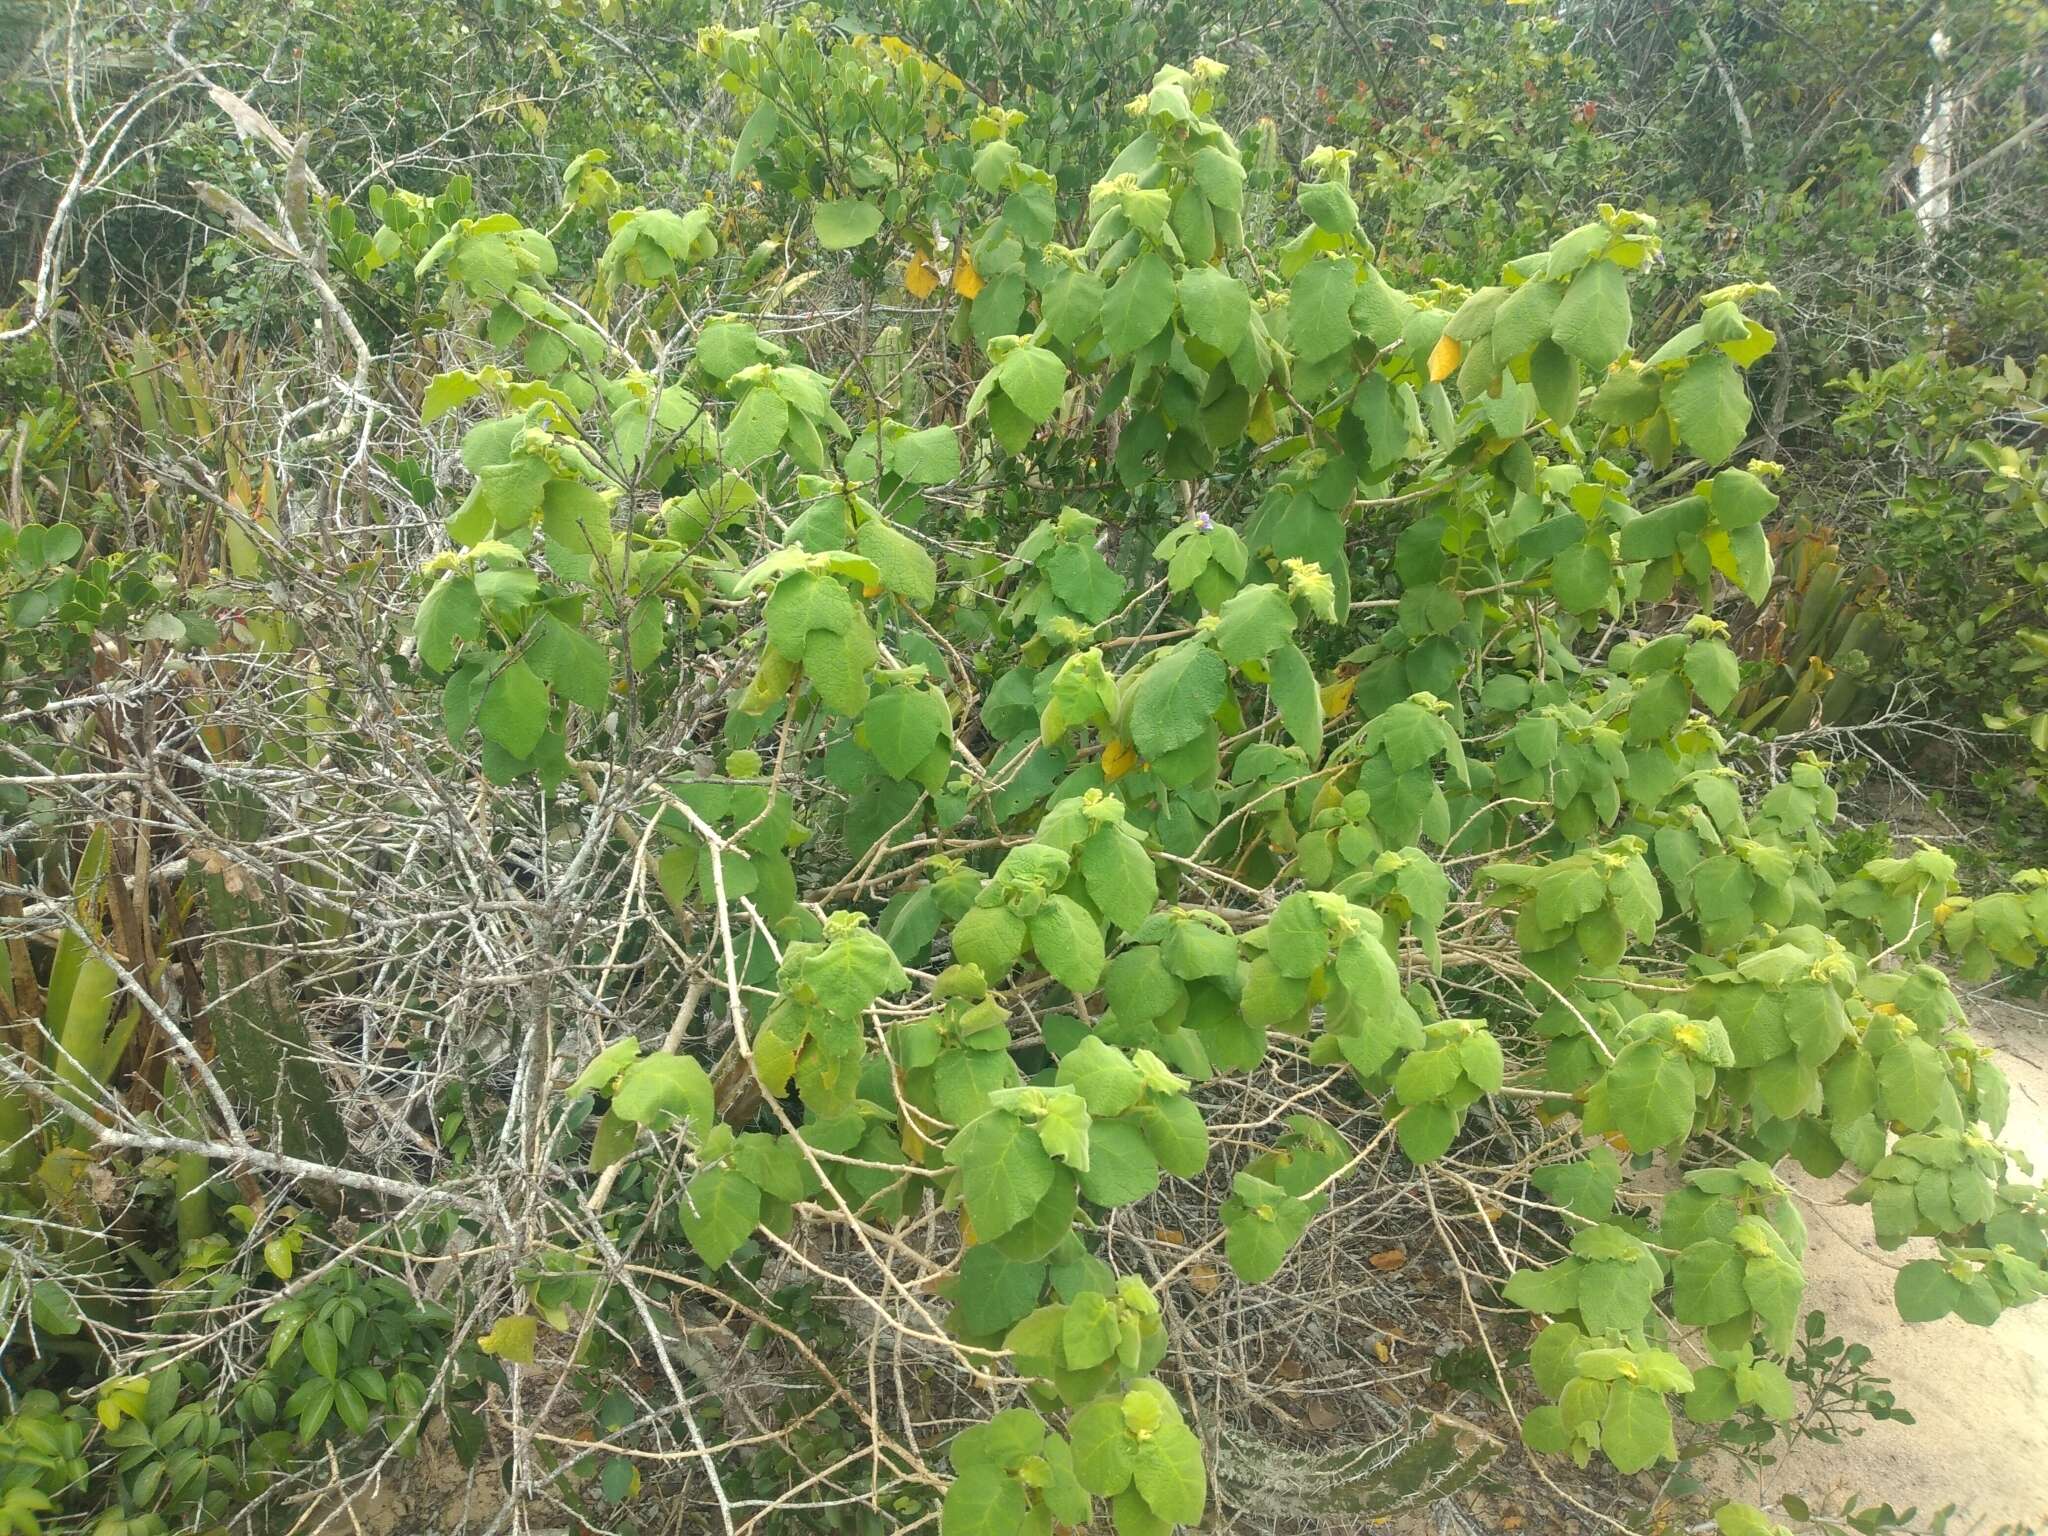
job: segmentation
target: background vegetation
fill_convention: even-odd
[[[1845,1171],[1899,1269],[1901,1313],[1986,1323],[2046,1290],[2041,1192],[2000,1145],[2005,1080],[1967,1032],[1954,979],[2031,974],[2048,930],[2044,837],[2048,15],[2025,1],[1368,5],[910,1],[882,13],[699,4],[227,4],[1,11],[0,537],[0,1529],[102,1532],[346,1529],[424,1487],[432,1519],[479,1530],[1348,1529],[1425,1505],[1445,1527],[1902,1526],[1883,1505],[1762,1511],[1702,1496],[1716,1472],[1898,1410],[1803,1299],[1806,1225],[1780,1173]]]

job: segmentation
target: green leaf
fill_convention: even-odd
[[[1067,269],[1055,278],[1044,293],[1041,304],[1041,313],[1047,326],[1061,342],[1071,346],[1096,324],[1104,303],[1105,289],[1101,279],[1091,272],[1079,269]]]
[[[753,165],[761,153],[774,139],[781,129],[780,115],[774,103],[764,97],[749,116],[735,142],[729,165],[729,175],[735,180],[740,179]]]
[[[1199,1524],[1206,1508],[1207,1482],[1199,1438],[1184,1423],[1168,1419],[1159,1424],[1149,1439],[1139,1440],[1133,1457],[1135,1486],[1153,1513],[1163,1520],[1184,1525]]]
[[[1103,935],[1085,909],[1070,898],[1056,895],[1047,898],[1040,910],[1030,918],[1028,923],[1034,957],[1059,983],[1078,996],[1093,990],[1101,978],[1106,955]]]
[[[1512,290],[1495,315],[1489,337],[1496,360],[1503,366],[1550,338],[1553,321],[1561,305],[1563,294],[1558,285],[1544,279],[1533,279]]]
[[[1242,666],[1248,661],[1263,661],[1291,638],[1297,622],[1293,609],[1278,587],[1269,583],[1244,588],[1223,603],[1211,638],[1224,660],[1234,666]]]
[[[1329,959],[1331,941],[1329,931],[1314,897],[1309,892],[1297,891],[1282,899],[1264,930],[1267,956],[1283,976],[1299,979],[1308,978]]]
[[[1027,1527],[1030,1505],[1023,1487],[1000,1467],[976,1462],[962,1470],[949,1488],[941,1509],[940,1536],[1013,1536]]]
[[[871,695],[861,718],[866,745],[892,779],[908,779],[925,762],[934,748],[951,737],[951,714],[943,697],[928,686],[895,687]]]
[[[1287,333],[1296,354],[1306,362],[1316,361],[1350,345],[1354,337],[1351,307],[1357,292],[1358,263],[1351,257],[1324,257],[1311,261],[1296,274],[1290,289]]]
[[[813,228],[821,247],[832,250],[848,249],[864,243],[880,229],[883,219],[881,208],[863,200],[820,201],[813,206]]]
[[[1744,469],[1731,468],[1720,471],[1711,482],[1710,499],[1715,522],[1724,529],[1730,531],[1758,524],[1777,507],[1780,498],[1754,474]]]
[[[1940,1055],[1924,1041],[1907,1038],[1886,1051],[1876,1065],[1884,1115],[1915,1131],[1925,1126],[1942,1110],[1948,1086]]]
[[[1435,1048],[1410,1052],[1403,1061],[1394,1078],[1393,1087],[1395,1094],[1403,1104],[1416,1105],[1443,1098],[1462,1081],[1463,1073],[1460,1051],[1456,1045],[1447,1044]]]
[[[1145,1141],[1165,1171],[1181,1178],[1194,1178],[1201,1173],[1207,1162],[1209,1147],[1207,1128],[1197,1105],[1188,1097],[1174,1097],[1142,1106],[1139,1113]]]
[[[1236,1177],[1231,1198],[1225,1201],[1219,1213],[1226,1232],[1226,1257],[1239,1278],[1247,1284],[1260,1284],[1278,1272],[1290,1251],[1310,1225],[1318,1204],[1291,1195],[1279,1186],[1242,1171]]]
[[[1104,339],[1115,354],[1130,354],[1155,337],[1171,317],[1176,297],[1172,271],[1156,252],[1147,251],[1130,264],[1106,294],[1102,314]]]
[[[1894,1297],[1901,1318],[1908,1323],[1936,1321],[1953,1311],[1962,1289],[1945,1264],[1934,1260],[1922,1259],[1909,1262],[1895,1274]]]
[[[339,1349],[336,1335],[328,1322],[316,1319],[307,1326],[301,1336],[301,1346],[307,1362],[317,1374],[330,1380],[336,1377],[339,1365]],[[527,1363],[531,1363],[531,1318],[525,1320],[527,1324],[528,1351]]]
[[[993,1109],[954,1134],[946,1150],[947,1161],[961,1171],[962,1194],[977,1237],[986,1242],[1002,1235],[1027,1218],[1054,1185],[1055,1166],[1033,1129],[1013,1113]]]
[[[1683,665],[1684,674],[1700,699],[1715,714],[1723,713],[1733,700],[1740,687],[1739,665],[1733,651],[1719,640],[1694,641],[1687,652]]]
[[[1045,1111],[1036,1124],[1036,1132],[1047,1153],[1081,1174],[1088,1170],[1092,1120],[1084,1100],[1074,1089],[1033,1089],[1027,1091],[1044,1095]],[[998,1102],[1007,1094],[1018,1090],[999,1090],[990,1094],[991,1102]]]
[[[1078,862],[1090,899],[1109,921],[1126,932],[1136,929],[1149,915],[1158,897],[1155,869],[1140,840],[1118,826],[1098,831],[1082,845]]]
[[[516,759],[529,758],[547,730],[550,712],[546,687],[525,661],[515,658],[500,668],[486,687],[476,719],[483,736]]]
[[[721,451],[726,462],[736,467],[745,467],[765,458],[780,446],[789,428],[790,414],[788,403],[772,389],[763,384],[752,387],[727,424],[721,439]]]
[[[1607,1115],[1627,1139],[1632,1151],[1646,1152],[1678,1142],[1690,1132],[1694,1118],[1694,1078],[1690,1064],[1659,1041],[1639,1040],[1620,1051],[1603,1082]]]
[[[1565,351],[1552,339],[1538,344],[1531,356],[1529,376],[1540,407],[1557,427],[1567,427],[1576,415],[1582,386],[1582,374],[1578,360]]]
[[[1597,260],[1584,267],[1572,281],[1552,318],[1550,335],[1564,351],[1598,376],[1627,348],[1632,321],[1626,278],[1620,267],[1606,260]]]
[[[1065,365],[1054,352],[1032,345],[1018,345],[996,367],[995,376],[1005,395],[1033,425],[1041,425],[1053,415],[1064,395],[1067,375]]]
[[[1048,1269],[1044,1261],[1014,1262],[987,1243],[971,1247],[962,1255],[955,1313],[965,1331],[974,1336],[1001,1334],[1033,1311],[1045,1284]]]
[[[963,1471],[973,1465],[984,1465],[1011,1470],[1018,1468],[1029,1458],[1040,1453],[1046,1443],[1046,1424],[1039,1414],[1027,1408],[1004,1410],[985,1423],[974,1426],[960,1433],[949,1448],[949,1457],[956,1470]]]
[[[1411,1105],[1406,1109],[1396,1129],[1396,1138],[1403,1152],[1413,1163],[1424,1164],[1433,1161],[1447,1152],[1459,1129],[1461,1116],[1447,1107],[1436,1103]]]
[[[481,636],[482,609],[474,582],[466,577],[447,576],[432,589],[420,604],[414,625],[420,659],[436,671],[447,671],[455,659],[455,640],[460,639],[474,644]]]
[[[760,1191],[751,1181],[732,1169],[711,1166],[696,1173],[685,1188],[685,1199],[679,1214],[686,1238],[702,1260],[714,1269],[723,1266],[751,1234],[761,1217]]]
[[[1109,1210],[1147,1198],[1158,1187],[1162,1172],[1140,1126],[1129,1121],[1095,1118],[1089,1129],[1088,1170],[1080,1176],[1080,1190],[1093,1204]]]
[[[1201,737],[1224,698],[1228,676],[1223,658],[1198,639],[1183,642],[1164,652],[1139,678],[1132,696],[1130,727],[1133,742],[1143,757],[1155,760]]]
[[[1503,1290],[1504,1297],[1514,1304],[1532,1312],[1555,1316],[1577,1309],[1581,1270],[1586,1266],[1574,1257],[1541,1269],[1518,1269],[1510,1277]]]
[[[1677,1452],[1669,1408],[1662,1393],[1652,1388],[1625,1381],[1614,1382],[1601,1423],[1600,1447],[1617,1469],[1626,1475],[1641,1471],[1661,1458],[1676,1459]]]
[[[963,963],[976,965],[993,985],[1006,977],[1021,955],[1028,933],[1026,922],[1008,908],[1000,906],[976,906],[955,925],[951,938],[954,957]]]
[[[642,1058],[625,1067],[612,1100],[612,1111],[624,1119],[660,1132],[686,1119],[695,1121],[700,1133],[709,1129],[714,1117],[714,1087],[702,1066],[693,1058],[663,1052]]]
[[[1736,364],[1717,350],[1694,357],[1675,380],[1666,380],[1664,398],[1683,445],[1710,463],[1719,463],[1733,453],[1744,439],[1751,414],[1751,404]]]
[[[1061,1344],[1067,1368],[1085,1370],[1112,1358],[1118,1350],[1121,1330],[1116,1309],[1108,1297],[1098,1292],[1082,1292],[1068,1306],[1062,1323]]]
[[[1800,1266],[1778,1255],[1772,1254],[1749,1258],[1744,1275],[1745,1292],[1752,1307],[1764,1326],[1765,1335],[1773,1349],[1783,1351],[1791,1349],[1805,1289],[1805,1276]]]
[[[1324,719],[1321,693],[1307,657],[1298,645],[1288,644],[1276,649],[1268,659],[1270,695],[1289,737],[1315,762],[1321,754]]]
[[[1733,1244],[1716,1239],[1706,1239],[1686,1247],[1674,1262],[1674,1316],[1682,1323],[1706,1327],[1740,1317],[1750,1312],[1750,1303],[1742,1281],[1746,1258]]]
[[[1072,1446],[1075,1474],[1084,1489],[1100,1497],[1112,1497],[1124,1491],[1132,1482],[1135,1444],[1124,1423],[1121,1396],[1113,1394],[1095,1399],[1073,1415],[1068,1424],[1068,1437]]]
[[[919,431],[907,432],[889,441],[886,452],[888,466],[892,473],[915,485],[926,486],[943,484],[959,478],[962,468],[962,458],[956,429],[949,425],[939,425]]]
[[[1580,543],[1559,552],[1552,562],[1552,589],[1561,607],[1574,614],[1587,614],[1602,608],[1607,602],[1613,582],[1613,569],[1610,557],[1603,543]]]
[[[1356,233],[1358,226],[1358,209],[1347,188],[1339,181],[1325,181],[1304,185],[1296,196],[1301,208],[1321,230],[1329,234],[1343,235]]]
[[[430,424],[480,393],[481,386],[475,374],[459,370],[439,374],[429,383],[421,398],[421,418],[424,423]]]
[[[920,608],[928,608],[937,598],[937,568],[932,556],[913,538],[880,518],[870,518],[862,523],[855,536],[855,548],[875,564],[883,586]]]
[[[1251,312],[1250,296],[1243,283],[1215,266],[1194,267],[1182,276],[1179,285],[1179,305],[1188,328],[1195,336],[1227,356],[1236,352],[1248,332]]]
[[[555,693],[595,714],[603,711],[609,703],[612,672],[609,653],[582,630],[574,628],[550,614],[543,617],[526,652],[535,673],[554,687]]]

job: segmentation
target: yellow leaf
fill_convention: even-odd
[[[1428,378],[1432,382],[1439,382],[1455,373],[1459,367],[1464,351],[1462,343],[1447,334],[1440,337],[1430,353],[1427,363]]]
[[[1106,782],[1114,782],[1124,776],[1136,766],[1138,759],[1134,749],[1120,740],[1113,739],[1104,746],[1102,758],[1102,771]]]
[[[922,300],[927,298],[936,290],[941,278],[922,252],[915,252],[905,265],[903,280],[906,290],[915,298]]]
[[[1319,688],[1319,696],[1326,719],[1334,719],[1348,710],[1358,677],[1354,675],[1337,678]]]
[[[984,284],[970,256],[963,250],[952,273],[952,285],[963,298],[971,300],[981,292]]]
[[[478,1339],[478,1345],[485,1353],[525,1365],[534,1364],[537,1321],[531,1313],[501,1317],[491,1330]]]

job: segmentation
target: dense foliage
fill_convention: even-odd
[[[2022,848],[2042,723],[2039,378],[2019,362],[1926,353],[1929,322],[2037,338],[2044,311],[2000,213],[1930,233],[1880,172],[1894,147],[1794,74],[1800,33],[1841,23],[1870,104],[1932,91],[1906,8],[1719,14],[1603,52],[1561,16],[1461,5],[1462,30],[1355,32],[1312,7],[1158,7],[1104,24],[1065,0],[1032,9],[909,4],[888,33],[812,14],[741,27],[671,8],[462,18],[478,95],[421,93],[402,72],[447,48],[429,21],[355,2],[323,18],[300,57],[302,139],[216,58],[260,59],[292,18],[247,9],[175,19],[161,67],[90,121],[22,89],[6,105],[25,142],[81,134],[77,175],[44,200],[0,379],[13,405],[5,595],[0,993],[8,1316],[0,1526],[133,1536],[311,1522],[433,1449],[494,1480],[475,1523],[629,1529],[1165,1532],[1268,1511],[1281,1444],[1222,1399],[1217,1341],[1294,1360],[1276,1309],[1320,1242],[1343,1351],[1408,1254],[1366,1238],[1389,1211],[1437,1253],[1462,1356],[1431,1368],[1457,1412],[1346,1419],[1277,1525],[1316,1530],[1457,1491],[1506,1454],[1585,1521],[1634,1520],[1700,1451],[1758,1456],[1827,1404],[1891,1411],[1810,1321],[1793,1167],[1846,1181],[1898,1268],[1901,1315],[1988,1324],[2048,1291],[2044,1196],[2003,1146],[2006,1079],[1968,1031],[1953,979],[2033,967],[2048,938],[2048,876],[1963,887],[1954,848],[1885,844],[1843,813],[1843,755],[1902,750],[1913,689],[1997,735],[1990,775]],[[1992,5],[1954,15],[1973,99],[2027,98],[2038,17]],[[58,23],[32,57],[60,71],[148,36],[150,16]],[[1673,74],[1701,91],[1686,113],[1610,131]],[[1604,1514],[1556,1480],[1559,1457],[1630,1490]],[[2041,173],[2010,125],[1973,127],[2017,183]],[[1965,298],[1936,300],[1929,262],[1986,267]],[[1250,90],[1314,103],[1304,123],[1232,106]],[[1728,1502],[1726,1536],[1774,1528]],[[180,215],[198,248],[149,236]]]

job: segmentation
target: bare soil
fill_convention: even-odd
[[[1911,1326],[1898,1319],[1892,1292],[1894,1274],[1912,1258],[1932,1255],[1933,1243],[1918,1240],[1888,1254],[1875,1244],[1866,1210],[1838,1203],[1854,1179],[1812,1180],[1789,1165],[1781,1171],[1802,1196],[1812,1237],[1807,1257],[1808,1305],[1825,1311],[1830,1331],[1872,1349],[1871,1371],[1888,1378],[1899,1405],[1916,1415],[1916,1424],[1879,1423],[1833,1447],[1806,1440],[1756,1482],[1723,1481],[1725,1491],[1772,1504],[1784,1493],[1797,1494],[1815,1509],[1839,1509],[1845,1497],[1919,1508],[1922,1525],[1944,1506],[1955,1505],[1947,1536],[2048,1531],[2048,1303],[2008,1312],[1989,1330],[1953,1318]],[[2037,1172],[2048,1168],[2048,1013],[1984,997],[1970,1004],[1973,1033],[1996,1050],[2013,1087],[2011,1117],[2002,1139],[2023,1153]]]

